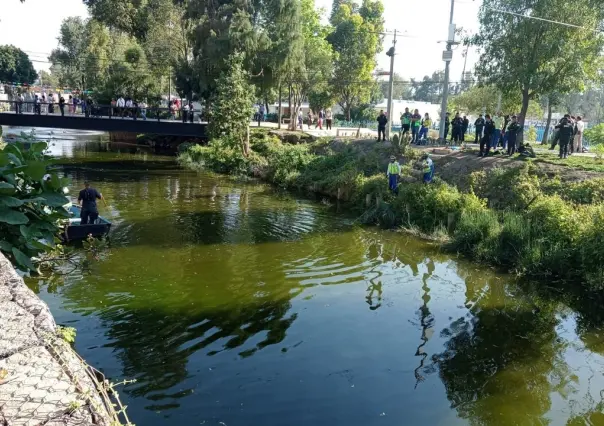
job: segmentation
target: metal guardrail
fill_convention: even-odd
[[[70,117],[79,117],[105,119],[114,119],[151,120],[161,121],[162,120],[181,121],[184,123],[193,123],[197,117],[197,123],[204,118],[200,111],[190,110],[183,108],[177,110],[164,107],[150,106],[116,107],[118,106],[99,104],[77,104],[79,105],[42,102],[20,101],[10,100],[12,101],[0,100],[0,114],[22,114]]]

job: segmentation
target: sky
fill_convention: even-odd
[[[450,0],[382,0],[385,8],[385,27],[387,31],[398,30],[397,54],[395,58],[395,72],[407,78],[421,79],[425,75],[431,75],[434,71],[443,70],[442,52],[446,44],[438,42],[447,39],[450,5]],[[12,44],[29,54],[37,70],[48,70],[49,64],[44,62],[51,51],[57,47],[57,38],[62,20],[70,16],[88,17],[87,9],[81,0],[26,0],[25,4],[17,0],[0,0],[2,4],[0,11],[0,44]],[[473,33],[478,30],[477,15],[481,0],[455,0],[454,23]],[[451,67],[451,81],[459,81],[463,70],[464,60],[461,46],[455,50]],[[390,59],[382,52],[378,58],[378,68],[389,71]],[[477,53],[471,49],[468,56],[466,70],[471,70],[478,57]],[[332,0],[316,0],[316,6],[331,10]],[[384,43],[384,52],[392,45],[392,36],[386,36]],[[40,25],[31,26],[32,22]]]

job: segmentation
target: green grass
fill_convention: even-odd
[[[604,173],[604,160],[589,156],[570,155],[567,159],[560,159],[558,156],[557,151],[550,151],[546,153],[539,152],[534,160],[532,161],[553,164],[580,170]]]

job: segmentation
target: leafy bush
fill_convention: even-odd
[[[585,138],[589,141],[590,145],[604,145],[604,122],[595,126],[588,128],[584,133]]]
[[[534,171],[534,166],[530,163],[526,163],[522,167],[502,169],[503,168],[496,168],[486,171],[475,172],[470,175],[470,183],[472,191],[481,198],[488,198],[488,204],[490,208],[501,209],[522,210],[526,209],[529,205],[540,193],[540,182]]]
[[[54,170],[48,169],[50,159],[44,154],[48,144],[44,142],[35,142],[33,137],[23,137],[22,141],[6,145],[0,152],[0,250],[17,266],[25,271],[32,271],[37,269],[31,260],[55,249],[59,230],[58,221],[68,217],[68,212],[62,207],[70,201],[63,195],[63,188],[68,185],[69,179],[61,178]],[[26,143],[30,147],[26,150]]]
[[[208,147],[197,145],[192,146],[178,157],[180,163],[193,167],[206,167],[211,170],[221,173],[225,173],[243,175],[248,175],[250,172],[250,160],[244,156],[240,148],[236,145],[222,139],[214,139]]]
[[[604,202],[604,178],[599,178],[597,179],[590,179],[580,182],[561,185],[558,191],[563,199],[579,204],[594,204]]]
[[[489,257],[481,246],[485,241],[494,239],[500,234],[500,226],[497,215],[494,211],[486,209],[471,211],[462,211],[451,240],[448,247],[456,251],[476,257]]]
[[[537,138],[537,131],[535,127],[536,126],[531,125],[528,130],[526,134],[526,140],[530,142],[535,142]]]

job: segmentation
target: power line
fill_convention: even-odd
[[[539,17],[526,15],[509,11],[493,8],[486,8],[489,10],[496,12],[503,13],[523,18],[536,20],[551,23],[561,25],[573,28],[582,29],[590,31],[603,33],[603,31],[596,29],[587,28],[582,26],[577,25],[568,23]]]

